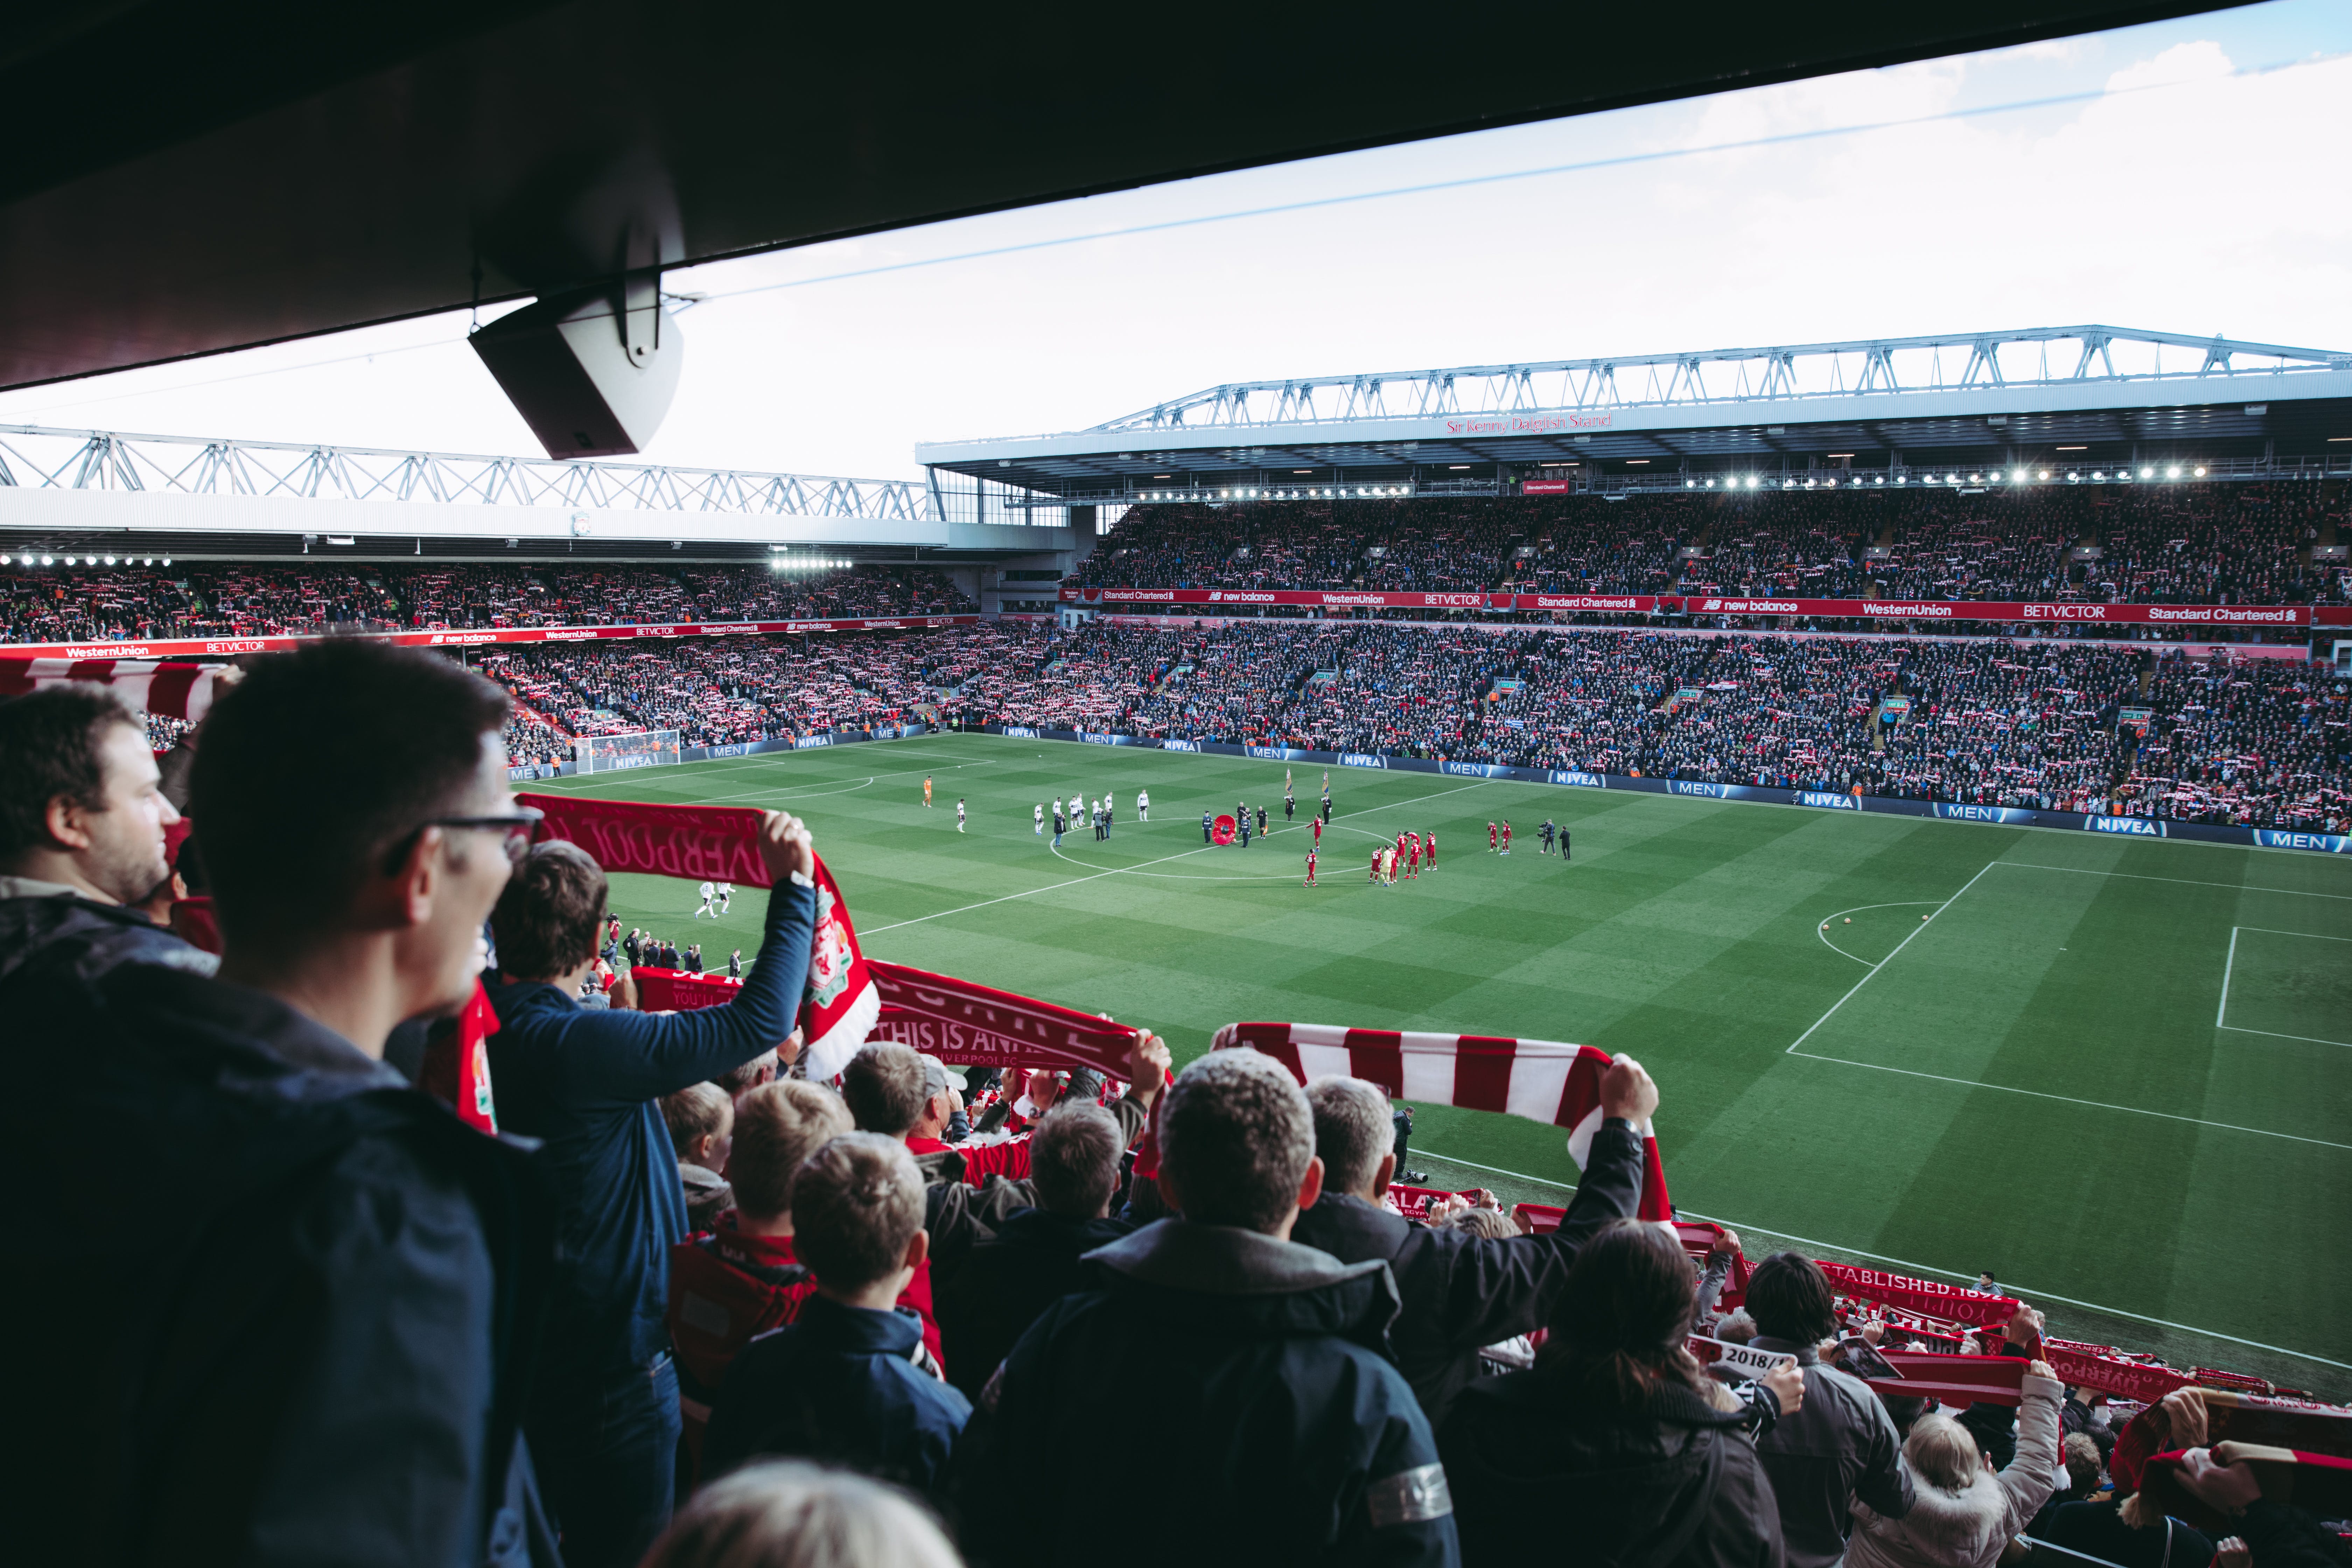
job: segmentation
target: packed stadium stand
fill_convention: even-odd
[[[1202,741],[1389,753],[1489,763],[2334,832],[2352,823],[2352,685],[2310,662],[2085,641],[1778,636],[1519,627],[1499,632],[1378,624],[1247,621],[1180,630],[1097,620],[1066,635],[1013,622],[880,637],[685,640],[651,649],[631,645],[500,649],[482,661],[519,702],[509,749],[519,759],[562,760],[574,736],[674,728],[688,745],[719,744],[925,718]]]
[[[784,576],[759,564],[671,570],[635,566],[585,568],[457,564],[411,567],[188,563],[177,568],[0,568],[0,638],[15,643],[56,643],[118,638],[303,634],[332,631],[625,625],[971,613],[978,606],[941,574],[919,568],[870,567]]]
[[[1623,499],[1580,496],[1243,503],[1225,507],[1145,504],[1128,510],[1071,584],[1072,587],[1507,590],[1525,592],[1780,594],[1818,599],[2059,599],[2168,604],[2341,604],[2352,600],[2352,577],[2343,563],[2313,559],[2312,546],[2336,543],[2347,517],[2344,486],[2284,482],[2267,485],[2093,486],[1963,492],[1956,489],[1774,492],[1723,498],[1642,492]]]

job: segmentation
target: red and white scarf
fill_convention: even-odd
[[[1217,1031],[1212,1048],[1253,1047],[1282,1063],[1302,1084],[1316,1077],[1339,1073],[1380,1084],[1394,1099],[1511,1114],[1569,1129],[1568,1148],[1580,1168],[1588,1167],[1591,1140],[1603,1120],[1600,1090],[1602,1075],[1613,1058],[1590,1046],[1464,1035],[1352,1029],[1333,1026],[1273,1023],[1242,1023]],[[1645,1166],[1639,1218],[1660,1221],[1673,1217],[1654,1130],[1646,1121],[1639,1128],[1644,1142]]]
[[[173,661],[11,657],[0,657],[0,699],[26,695],[42,686],[67,681],[87,681],[106,685],[132,708],[152,716],[201,721],[218,692],[214,677],[221,667]]]
[[[764,813],[753,808],[677,805],[526,793],[516,799],[544,813],[538,837],[575,841],[606,871],[659,875],[762,888],[772,885],[758,847]],[[881,998],[856,942],[853,922],[837,884],[820,858],[816,863],[816,915],[799,1018],[804,1039],[801,1053],[810,1077],[825,1079],[836,1074],[865,1041],[880,1011]],[[680,999],[672,1005],[709,1005],[732,999],[723,991],[666,987]]]

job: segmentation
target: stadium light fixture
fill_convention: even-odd
[[[2139,472],[2139,478],[2144,479],[2149,479],[2154,477],[2154,469],[2150,468],[2143,468]]]
[[[1945,478],[1947,483],[1955,484],[1958,483],[1958,478],[1957,474],[1948,472]]]
[[[2200,478],[2206,477],[2207,469],[2202,466],[2198,466],[2193,469],[2194,477]]]
[[[2181,477],[2181,468],[2176,465],[2168,468],[2166,478],[2172,479],[2177,479]]]
[[[2104,470],[2094,470],[2092,477],[2095,481],[2104,480],[2105,477]]]
[[[2051,471],[2046,469],[2039,470],[2039,478],[2043,480],[2049,479],[2051,476]]]
[[[2081,476],[2079,472],[2070,471],[2067,475],[2068,482],[2074,482],[2079,481]]]
[[[104,558],[104,563],[107,566],[111,567],[116,564],[116,559],[113,555],[110,554]]]
[[[46,554],[41,557],[41,565],[46,566],[53,564],[52,557]]]

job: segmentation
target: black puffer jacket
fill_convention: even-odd
[[[122,906],[101,903],[52,884],[0,877],[0,996],[8,994],[19,975],[90,980],[124,963],[160,964],[208,975],[217,971],[217,959],[155,925],[142,912]]]
[[[1245,1230],[1170,1219],[1087,1254],[1092,1289],[1055,1301],[1019,1340],[961,1440],[953,1465],[965,1551],[974,1563],[1056,1567],[1115,1560],[1141,1568],[1333,1563],[1354,1568],[1450,1568],[1461,1561],[1429,1426],[1407,1384],[1381,1352],[1397,1299],[1384,1263],[1343,1264],[1312,1248]],[[1093,1508],[1008,1509],[1006,1500],[1042,1476],[1060,1498],[1100,1500],[1142,1490],[1165,1503],[1139,1526],[1110,1522]]]
[[[1645,1407],[1629,1415],[1581,1400],[1548,1368],[1480,1381],[1464,1392],[1440,1437],[1440,1453],[1451,1485],[1465,1567],[1540,1562],[1575,1568],[1782,1568],[1783,1547],[1775,1500],[1738,1412],[1719,1412],[1699,1393],[1677,1383],[1659,1384]]]

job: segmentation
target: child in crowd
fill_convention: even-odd
[[[896,1304],[929,1256],[924,1185],[903,1141],[877,1133],[849,1133],[831,1140],[804,1160],[793,1178],[792,1211],[795,1253],[814,1274],[815,1291],[789,1325],[755,1339],[735,1358],[714,1404],[703,1456],[708,1473],[721,1474],[753,1455],[803,1457],[854,1468],[928,1493],[941,1479],[951,1447],[972,1411],[966,1397],[919,1362],[923,1326],[917,1314]]]
[[[677,1155],[687,1205],[689,1232],[701,1233],[713,1229],[719,1215],[733,1205],[734,1197],[725,1176],[732,1139],[735,1109],[728,1093],[714,1083],[692,1084],[661,1099],[662,1112]]]

